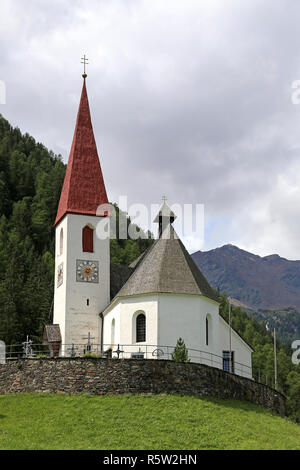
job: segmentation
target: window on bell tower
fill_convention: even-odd
[[[60,233],[60,239],[59,254],[62,255],[63,253],[63,228],[61,228]]]
[[[93,252],[94,250],[93,242],[94,236],[94,230],[88,225],[84,227],[82,231],[82,248],[83,252]]]

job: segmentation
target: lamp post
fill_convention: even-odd
[[[230,373],[232,373],[232,345],[231,328],[231,299],[230,297],[228,298],[229,302],[229,342],[230,366]]]
[[[278,388],[277,370],[277,357],[276,340],[276,330],[274,327],[274,366],[275,390],[279,389]]]

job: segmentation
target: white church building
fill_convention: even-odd
[[[80,353],[87,344],[89,350],[114,357],[156,359],[171,359],[171,354],[179,338],[183,339],[187,348],[190,360],[230,371],[252,379],[252,349],[237,332],[232,329],[219,313],[219,306],[215,292],[200,271],[176,234],[172,224],[176,216],[164,202],[155,220],[158,225],[158,238],[130,267],[110,263],[110,240],[98,238],[96,232],[97,223],[105,218],[109,224],[109,205],[93,131],[86,88],[86,75],[85,75],[72,145],[55,222],[55,278],[53,323],[59,326],[62,343],[61,354],[68,355],[76,350]],[[107,211],[97,212],[98,206],[107,205]]]

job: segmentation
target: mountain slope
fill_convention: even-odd
[[[205,252],[198,251],[192,255],[195,262],[211,284],[215,288],[226,291],[228,295],[236,299],[247,306],[254,309],[269,309],[273,310],[290,307],[300,311],[300,261],[291,261],[276,255],[261,257],[240,249],[238,247],[230,245],[224,245],[226,246]]]
[[[300,261],[291,261],[275,255],[260,257],[231,245],[226,246],[205,252],[198,251],[192,255],[194,260],[211,285],[221,292],[225,291],[232,299],[232,303],[240,308],[259,321],[267,325],[269,332],[276,328],[278,339],[289,344],[294,340],[300,338]]]

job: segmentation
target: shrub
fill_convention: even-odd
[[[81,357],[89,359],[90,358],[100,358],[102,357],[101,354],[91,353],[92,352],[88,352],[86,353]]]
[[[188,351],[182,338],[179,338],[177,342],[176,346],[172,354],[172,360],[174,360],[176,362],[182,362],[186,363],[191,361],[188,358]]]

